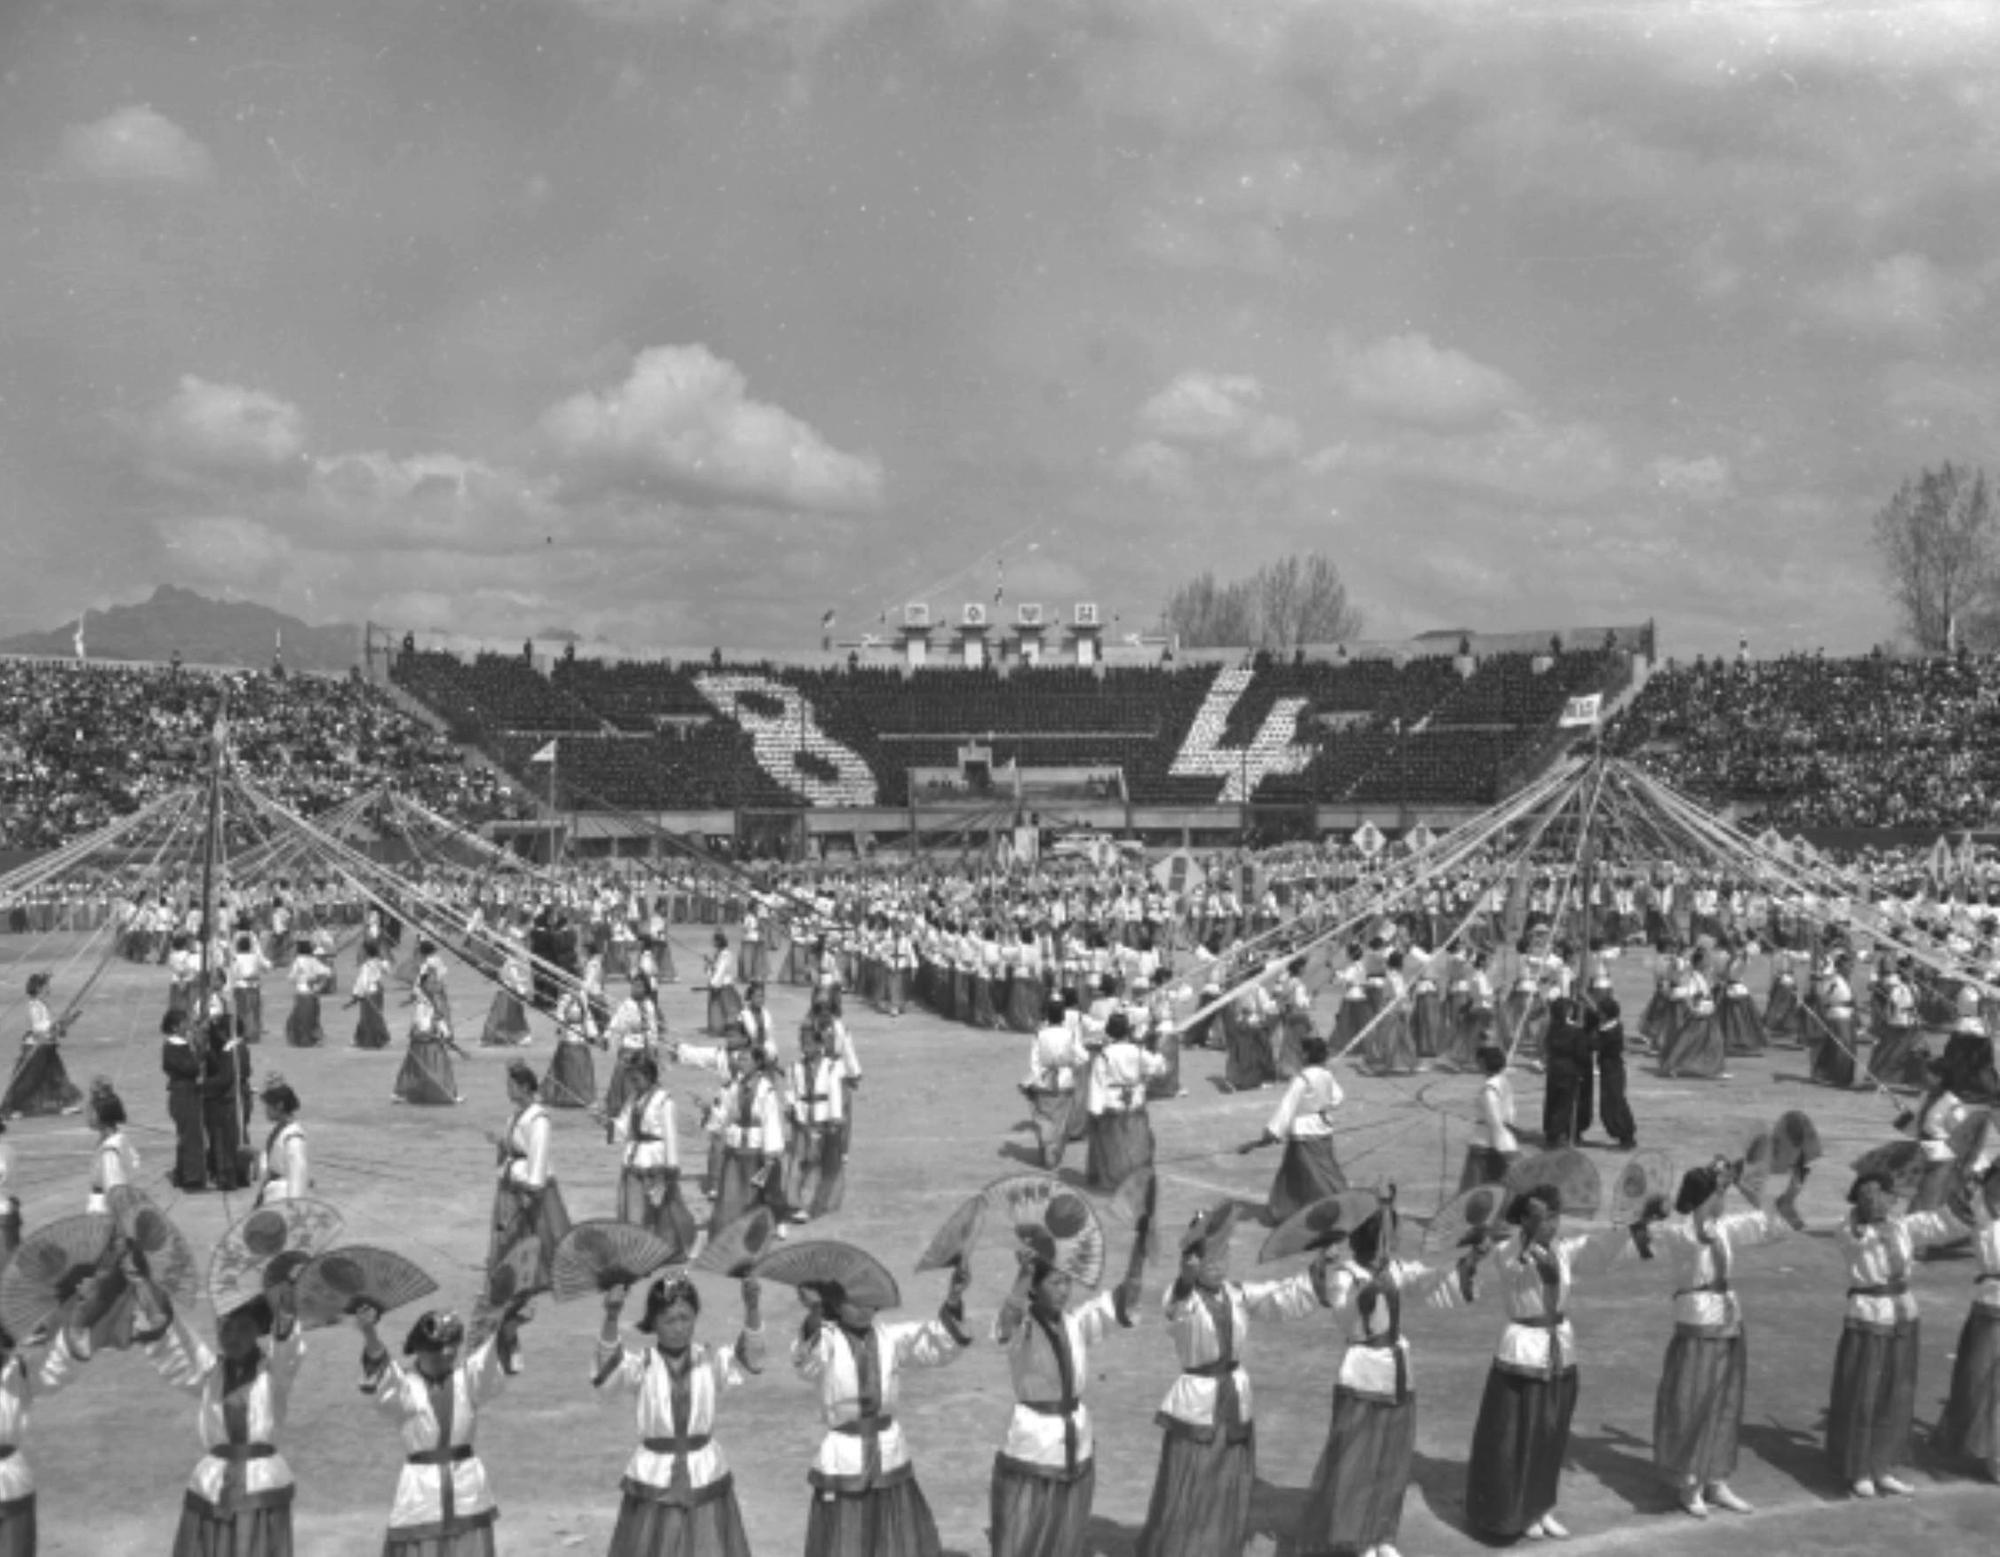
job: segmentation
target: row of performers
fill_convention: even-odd
[[[1569,1311],[1577,1284],[1632,1260],[1655,1260],[1674,1290],[1674,1326],[1655,1399],[1653,1462],[1689,1517],[1750,1510],[1731,1486],[1749,1379],[1744,1310],[1734,1282],[1748,1249],[1786,1236],[1786,1222],[1770,1209],[1729,1210],[1734,1170],[1722,1160],[1685,1174],[1672,1207],[1654,1196],[1631,1226],[1567,1233],[1560,1192],[1545,1184],[1514,1195],[1441,1266],[1401,1258],[1393,1203],[1328,1226],[1310,1268],[1286,1280],[1239,1282],[1230,1277],[1231,1203],[1197,1215],[1180,1239],[1180,1267],[1160,1310],[1181,1369],[1157,1413],[1163,1442],[1138,1551],[1144,1557],[1228,1557],[1249,1540],[1258,1440],[1247,1358],[1253,1324],[1333,1313],[1344,1337],[1326,1442],[1293,1537],[1300,1553],[1394,1557],[1416,1438],[1411,1319],[1494,1296],[1508,1315],[1481,1398],[1464,1481],[1467,1523],[1485,1539],[1564,1538],[1559,1485],[1580,1386],[1579,1350]],[[170,1383],[195,1396],[204,1455],[189,1481],[175,1551],[277,1557],[292,1550],[293,1476],[277,1444],[305,1343],[289,1285],[221,1318],[213,1345],[197,1334],[127,1249],[114,1269],[84,1281],[40,1357],[6,1337],[0,1382],[0,1553],[32,1557],[36,1498],[22,1447],[31,1401],[66,1386],[100,1347],[142,1344]],[[1854,1497],[1907,1496],[1921,1330],[1908,1272],[1919,1250],[1955,1238],[1975,1239],[1982,1273],[1960,1336],[1949,1401],[1931,1439],[1939,1455],[2000,1480],[2000,1176],[1987,1169],[1953,1211],[1898,1213],[1886,1179],[1863,1175],[1836,1230],[1850,1282],[1830,1393],[1826,1456]],[[817,1391],[825,1433],[809,1471],[806,1557],[938,1557],[939,1538],[897,1410],[905,1371],[950,1365],[976,1344],[964,1307],[970,1267],[960,1259],[935,1319],[885,1320],[860,1258],[856,1280],[837,1274],[798,1285],[805,1313],[789,1349],[794,1371]],[[767,1356],[758,1282],[743,1282],[744,1324],[723,1348],[696,1340],[702,1294],[689,1277],[673,1274],[650,1285],[635,1347],[620,1335],[625,1288],[611,1286],[589,1378],[603,1395],[636,1395],[639,1444],[627,1464],[611,1557],[745,1557],[749,1550],[733,1478],[716,1437],[721,1394],[761,1372]],[[1086,1399],[1095,1349],[1141,1319],[1143,1253],[1113,1290],[1076,1302],[1072,1274],[1044,1243],[1022,1244],[1017,1278],[988,1333],[1006,1351],[1015,1400],[994,1465],[990,1506],[995,1557],[1083,1557],[1095,1493],[1095,1426]],[[395,1359],[378,1335],[379,1311],[360,1304],[362,1388],[397,1425],[405,1456],[384,1546],[385,1557],[491,1557],[499,1508],[474,1443],[478,1418],[519,1366],[519,1333],[533,1311],[517,1299],[475,1344],[450,1312],[424,1314]]]

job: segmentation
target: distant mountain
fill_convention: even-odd
[[[289,670],[342,672],[360,663],[360,628],[351,624],[312,625],[271,608],[246,601],[214,600],[178,586],[161,585],[147,602],[87,613],[82,631],[88,659],[166,661],[177,651],[186,663],[269,668],[281,633],[283,660]],[[77,622],[73,619],[52,630],[0,640],[0,653],[74,657]]]

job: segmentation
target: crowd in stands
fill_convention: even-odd
[[[1710,802],[1737,801],[1755,810],[1754,820],[1781,826],[1958,828],[1990,825],[2000,805],[2000,659],[1963,655],[1902,659],[1881,655],[1846,660],[1800,654],[1765,660],[1700,660],[1660,668],[1606,734],[1613,751],[1636,757],[1668,781]]]
[[[463,820],[479,821],[516,811],[502,781],[488,768],[468,765],[457,748],[434,728],[400,710],[387,694],[360,681],[247,673],[221,678],[178,670],[0,659],[0,848],[40,850],[95,829],[170,790],[203,778],[225,679],[231,748],[245,775],[294,809],[311,815],[386,779],[423,804]]]

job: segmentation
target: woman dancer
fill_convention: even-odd
[[[527,968],[522,958],[522,949],[510,941],[500,972],[499,981],[481,1033],[481,1046],[516,1046],[527,1043],[531,1036],[525,1005],[533,990]]]
[[[251,930],[246,919],[240,921],[229,963],[229,972],[237,1032],[245,1043],[259,1043],[262,1037],[262,976],[274,969]]]
[[[552,1169],[552,1118],[539,1099],[539,1080],[531,1068],[517,1060],[509,1065],[506,1080],[507,1096],[515,1111],[502,1135],[488,1135],[496,1150],[499,1170],[493,1205],[487,1270],[490,1280],[503,1261],[523,1244],[534,1243],[533,1279],[515,1290],[545,1291],[552,1272],[555,1247],[572,1225]]]
[[[286,972],[295,996],[284,1027],[288,1045],[299,1047],[321,1046],[325,1041],[321,1012],[321,996],[333,987],[332,969],[316,956],[311,939],[302,939],[296,943],[294,958]]]
[[[1725,1042],[1716,1021],[1716,1008],[1709,980],[1706,948],[1697,948],[1688,960],[1686,973],[1672,992],[1677,1015],[1662,1041],[1658,1069],[1663,1078],[1727,1079]]]
[[[713,950],[708,960],[707,981],[707,1032],[712,1036],[724,1036],[741,1008],[741,997],[736,987],[735,960],[725,933],[718,929],[713,936]]]
[[[457,1089],[450,1051],[450,1036],[420,985],[412,996],[413,1013],[407,1053],[395,1083],[393,1097],[395,1101],[424,1106],[454,1105],[463,1101]]]
[[[597,1098],[590,1045],[596,1030],[587,1004],[577,991],[565,991],[558,1002],[555,1014],[555,1043],[548,1071],[543,1079],[542,1096],[550,1108],[594,1108]]]
[[[311,1187],[309,1148],[304,1128],[297,1120],[302,1107],[296,1091],[277,1075],[267,1077],[260,1095],[272,1127],[258,1161],[257,1205],[306,1197]]]
[[[604,1297],[604,1323],[596,1346],[595,1386],[605,1398],[636,1395],[639,1443],[626,1467],[620,1509],[608,1557],[749,1557],[750,1550],[731,1473],[713,1435],[721,1393],[763,1370],[765,1355],[758,1282],[752,1277],[742,1281],[743,1325],[732,1345],[718,1350],[693,1339],[702,1304],[699,1291],[686,1275],[678,1272],[652,1282],[638,1328],[652,1344],[625,1349],[619,1341],[619,1318],[627,1295],[624,1287],[613,1288]]]
[[[1990,1481],[2000,1482],[2000,1170],[1989,1168],[1972,1183],[1969,1207],[1979,1265],[1970,1306],[1957,1343],[1950,1394],[1930,1443],[1945,1460],[1975,1466]]]
[[[385,989],[389,966],[376,942],[370,939],[363,944],[361,958],[348,1006],[361,1009],[351,1046],[371,1050],[386,1048],[391,1040],[384,1013]]]
[[[1130,1173],[1153,1162],[1154,1142],[1148,1107],[1148,1083],[1165,1072],[1164,1060],[1133,1041],[1129,1019],[1122,1010],[1110,1013],[1101,1042],[1093,1048],[1087,1079],[1086,1107],[1088,1111],[1086,1173],[1091,1188],[1107,1192],[1117,1187]]]
[[[478,1413],[519,1369],[519,1329],[532,1315],[522,1304],[509,1305],[492,1333],[461,1362],[465,1325],[449,1312],[431,1311],[420,1317],[406,1338],[403,1361],[394,1360],[378,1337],[378,1312],[364,1303],[354,1317],[364,1339],[361,1388],[384,1414],[398,1419],[406,1455],[391,1512],[382,1557],[497,1557],[493,1526],[498,1514],[484,1467],[472,1448]]]
[[[1799,998],[1794,954],[1790,950],[1780,949],[1773,952],[1771,960],[1770,981],[1762,1024],[1766,1037],[1773,1042],[1782,1042],[1795,1047],[1804,1044],[1807,1026],[1804,1009]]]
[[[80,1365],[91,1355],[88,1323],[59,1326],[38,1363],[0,1326],[0,1557],[36,1557],[38,1541],[36,1482],[22,1452],[28,1428],[31,1404],[49,1398],[77,1378]],[[73,1317],[82,1321],[94,1303],[96,1278],[87,1278]],[[138,1269],[127,1259],[126,1280],[135,1279]]]
[[[1478,1185],[1502,1182],[1512,1164],[1521,1154],[1515,1130],[1516,1106],[1510,1080],[1506,1052],[1495,1044],[1480,1049],[1479,1060],[1484,1077],[1478,1098],[1472,1137],[1467,1147],[1458,1188],[1461,1193]]]
[[[1723,988],[1716,1019],[1723,1040],[1725,1054],[1733,1056],[1755,1055],[1763,1052],[1767,1042],[1765,1030],[1747,983],[1748,957],[1743,942],[1731,942],[1723,974]]]
[[[1303,1069],[1289,1083],[1260,1140],[1252,1146],[1283,1143],[1284,1154],[1268,1194],[1266,1216],[1274,1226],[1312,1203],[1349,1187],[1334,1150],[1332,1114],[1343,1102],[1343,1093],[1327,1068],[1327,1045],[1323,1039],[1309,1037],[1302,1044]]]
[[[26,982],[29,1030],[11,1080],[0,1102],[0,1118],[75,1114],[82,1108],[82,1095],[69,1078],[60,1053],[60,1042],[77,1013],[71,1012],[58,1019],[52,1015],[44,998],[50,988],[50,974],[39,972],[30,975]]]
[[[1813,1047],[1812,1080],[1845,1089],[1855,1086],[1857,1069],[1855,999],[1851,982],[1853,963],[1852,954],[1843,951],[1833,958],[1831,967],[1818,982],[1817,1010],[1808,1020],[1808,1029],[1817,1029],[1808,1040]]]
[[[847,1080],[835,1048],[832,1017],[821,1011],[809,1018],[801,1032],[801,1055],[791,1068],[792,1131],[788,1151],[786,1199],[792,1208],[792,1220],[797,1224],[838,1212],[844,1200],[847,1138],[845,1119]]]
[[[683,1200],[674,1099],[659,1082],[657,1063],[650,1054],[640,1054],[630,1062],[636,1091],[624,1109],[610,1118],[609,1138],[623,1144],[617,1198],[617,1219],[649,1229],[676,1250],[676,1258],[687,1258],[695,1246],[697,1223]]]

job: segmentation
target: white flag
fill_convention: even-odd
[[[76,658],[80,661],[87,659],[84,627],[87,610],[80,612],[73,637],[73,642]]]
[[[1593,726],[1598,722],[1603,694],[1591,694],[1587,696],[1568,698],[1559,722],[1559,727]]]
[[[554,763],[557,756],[557,742],[552,739],[527,760],[531,763]]]

